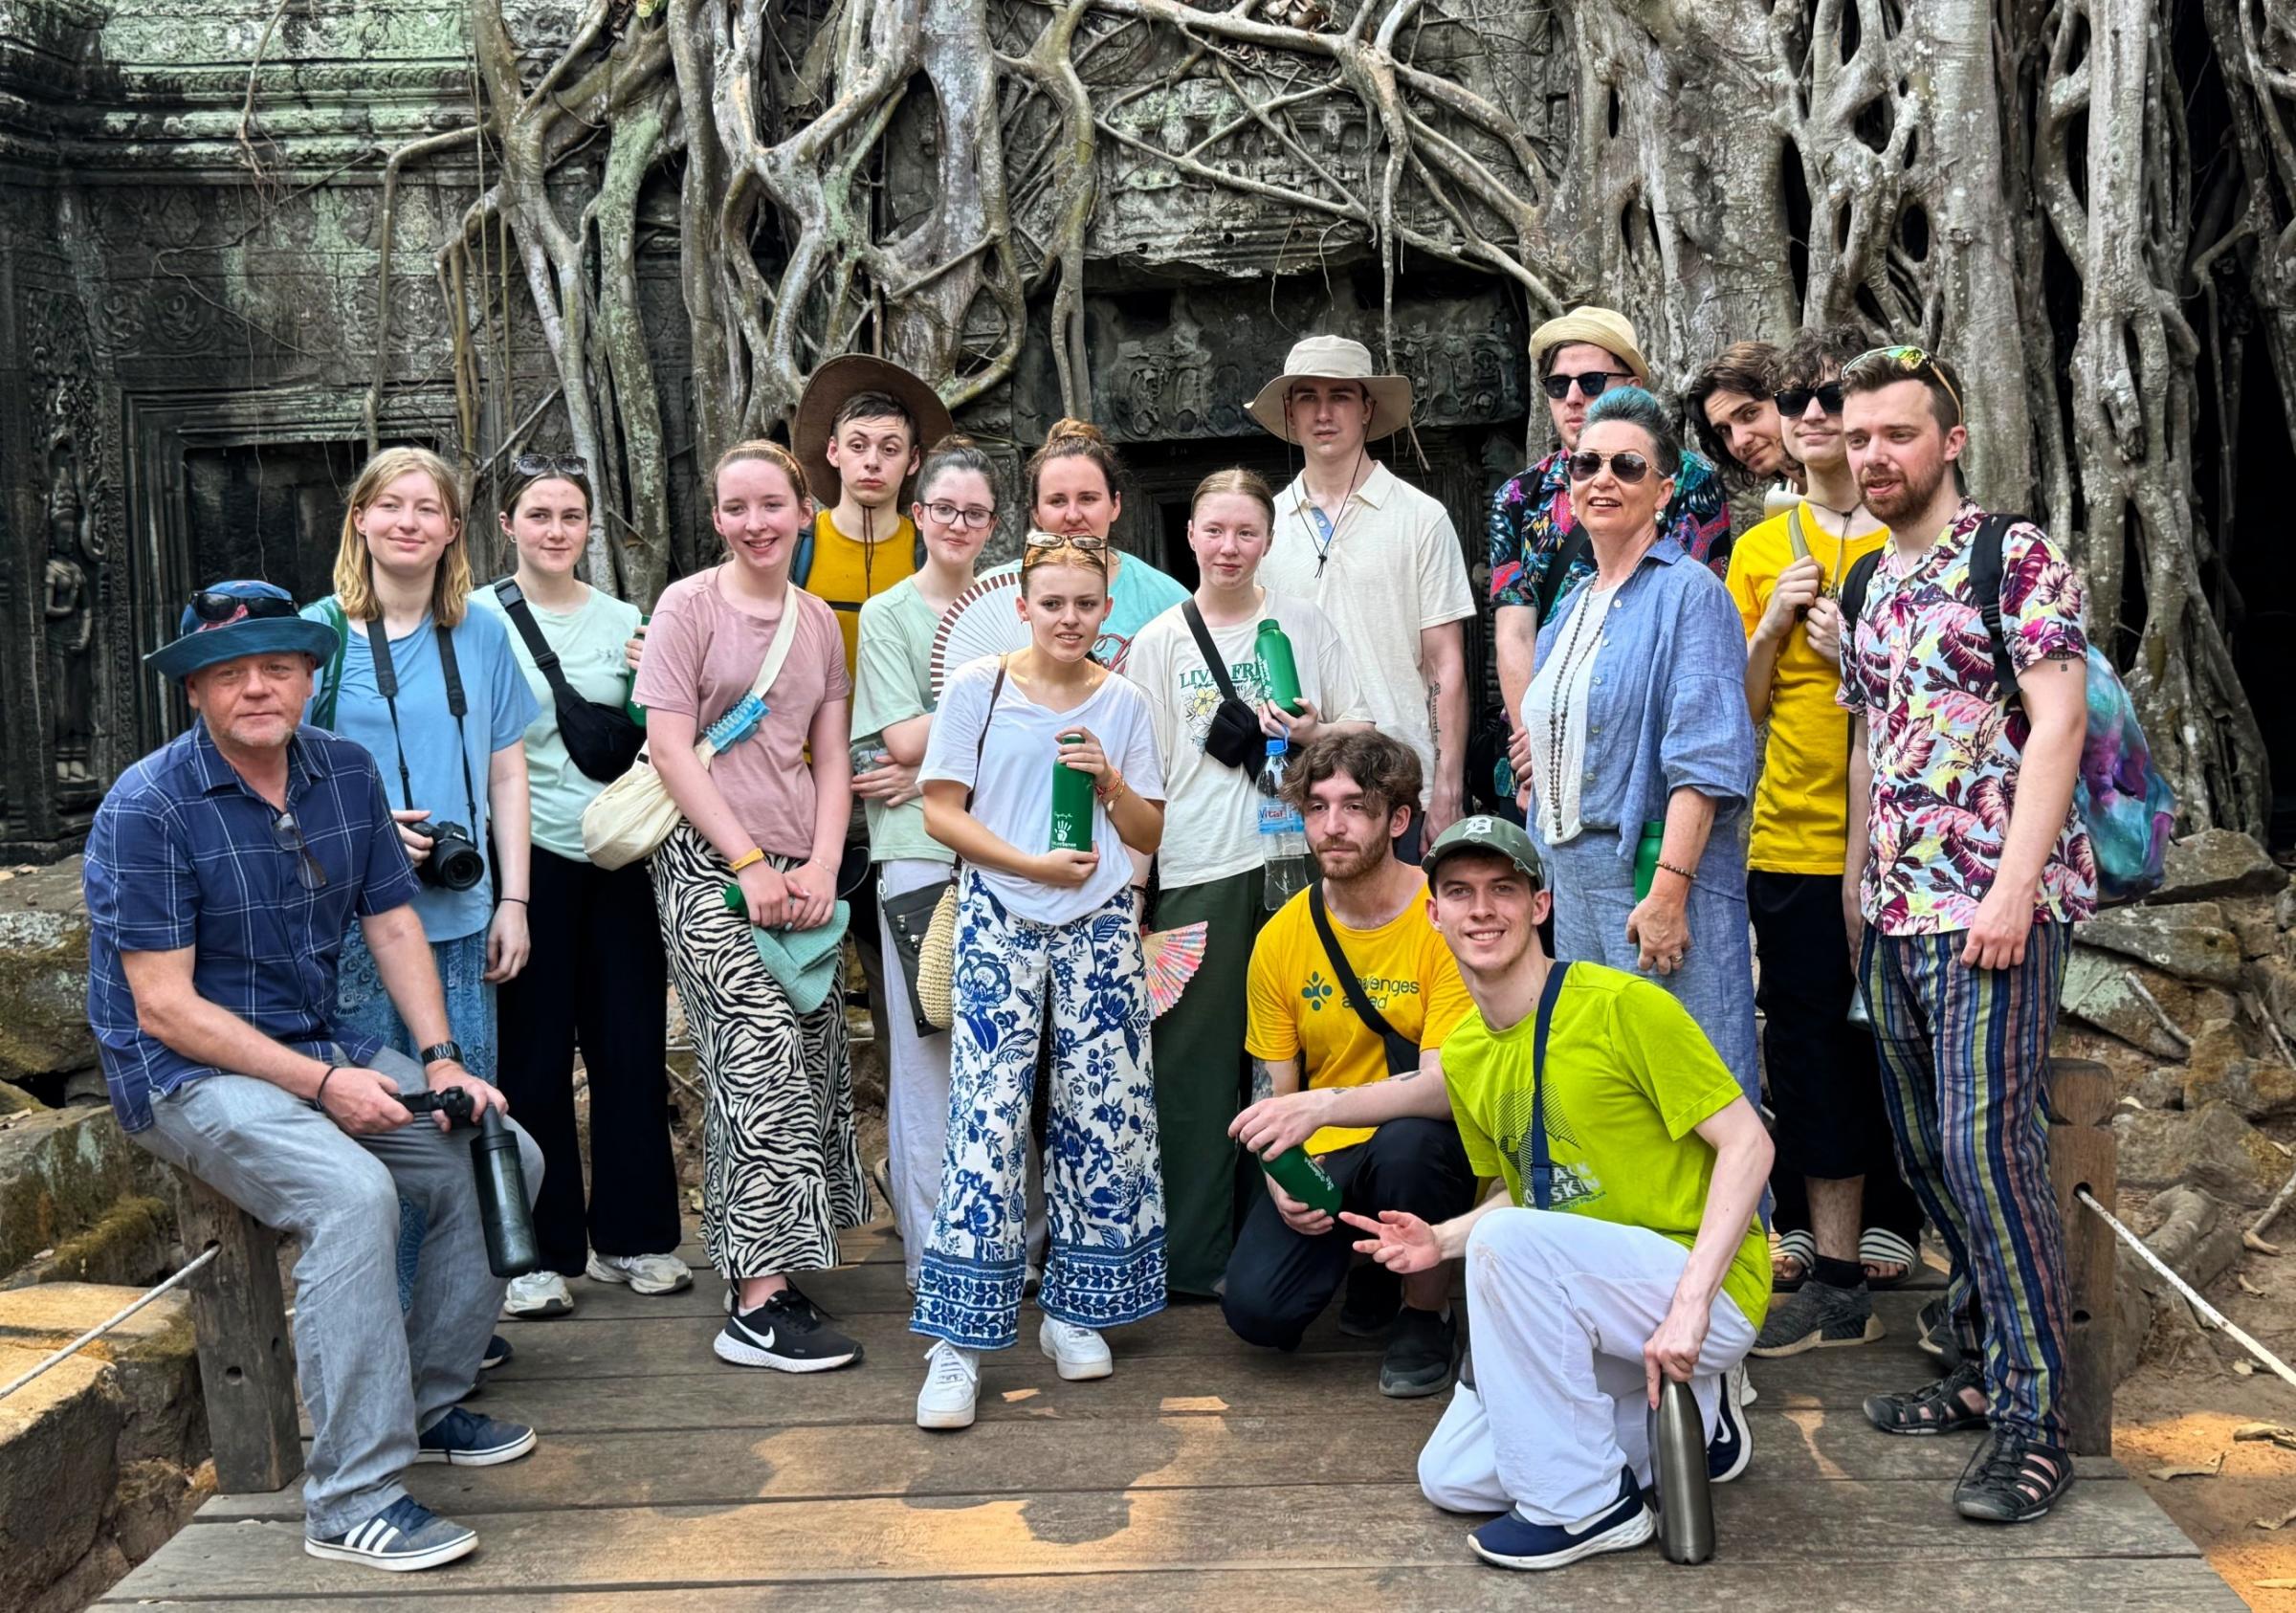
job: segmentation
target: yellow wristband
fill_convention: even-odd
[[[755,864],[762,862],[765,859],[765,854],[761,848],[754,847],[734,860],[730,865],[731,872],[737,873]]]

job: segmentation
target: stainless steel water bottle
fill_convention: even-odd
[[[541,1263],[517,1138],[497,1109],[490,1107],[480,1118],[470,1144],[490,1272],[503,1279],[539,1271]]]
[[[1659,1405],[1648,1412],[1649,1446],[1659,1511],[1658,1531],[1662,1554],[1668,1562],[1690,1565],[1707,1561],[1713,1554],[1714,1535],[1705,1431],[1697,1402],[1689,1384],[1668,1379],[1663,1381]]]

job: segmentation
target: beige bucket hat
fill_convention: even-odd
[[[1607,350],[1629,368],[1643,387],[1649,387],[1652,373],[1639,348],[1636,330],[1630,320],[1614,309],[1583,304],[1538,326],[1531,338],[1529,351],[1534,378],[1543,378],[1546,373],[1545,357],[1557,346],[1574,343],[1590,343]]]
[[[1413,402],[1411,383],[1403,376],[1376,374],[1370,350],[1358,341],[1329,335],[1304,338],[1288,353],[1283,373],[1267,383],[1247,407],[1247,412],[1267,430],[1292,444],[1300,441],[1287,421],[1286,401],[1292,383],[1303,379],[1353,380],[1362,384],[1374,406],[1367,437],[1375,441],[1403,429],[1409,423]]]

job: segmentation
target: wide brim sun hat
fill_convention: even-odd
[[[144,665],[163,675],[180,680],[204,668],[241,657],[285,652],[304,653],[322,663],[334,655],[338,635],[328,625],[295,614],[295,601],[286,590],[262,581],[237,580],[219,583],[200,591],[205,597],[227,596],[250,602],[265,601],[270,611],[284,604],[286,613],[251,615],[243,606],[238,613],[214,621],[203,616],[197,604],[188,605],[179,620],[178,636],[144,656]]]
[[[828,360],[817,367],[807,381],[797,409],[792,435],[795,454],[806,471],[814,501],[825,508],[836,505],[840,496],[840,478],[826,454],[837,412],[849,398],[863,392],[882,392],[898,400],[916,423],[917,440],[913,446],[921,453],[954,430],[950,412],[930,385],[902,366],[870,355],[847,354]],[[913,490],[914,476],[904,477],[901,497],[904,505]]]
[[[1313,336],[1296,342],[1285,359],[1284,372],[1267,383],[1247,407],[1247,413],[1268,431],[1292,445],[1301,441],[1287,420],[1286,400],[1292,386],[1301,380],[1346,380],[1361,383],[1374,405],[1366,440],[1377,440],[1404,429],[1410,422],[1414,398],[1410,382],[1403,376],[1376,373],[1369,349],[1361,342],[1336,336]]]
[[[1586,342],[1605,349],[1632,371],[1640,385],[1646,388],[1651,385],[1651,369],[1640,349],[1634,323],[1617,310],[1592,305],[1582,305],[1542,323],[1532,335],[1529,351],[1534,379],[1546,376],[1546,356],[1560,345]]]

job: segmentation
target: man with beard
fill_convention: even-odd
[[[1891,529],[1843,648],[1840,702],[1853,715],[1844,913],[1874,1026],[1896,1151],[1952,1258],[1948,1306],[1963,1358],[1938,1383],[1865,1402],[1866,1416],[1886,1433],[1992,1432],[1954,1491],[1956,1511],[1979,1521],[2020,1522],[2044,1514],[2073,1477],[2064,1423],[2065,1281],[2060,1219],[2048,1182],[2043,1112],[2049,1051],[2072,925],[2095,911],[2091,848],[2071,800],[2086,729],[2084,588],[2063,554],[2032,522],[1989,516],[1952,478],[1966,442],[1959,380],[1945,363],[1903,345],[1866,352],[1843,369],[1843,426],[1847,456],[1869,511]],[[2000,556],[1997,627],[1981,611],[1972,560],[1994,541]],[[2008,688],[1995,664],[1996,633],[2016,677]]]
[[[1395,853],[1422,784],[1414,749],[1373,730],[1318,737],[1290,763],[1284,791],[1302,815],[1321,878],[1270,917],[1256,940],[1248,969],[1247,1050],[1253,1061],[1253,1096],[1354,1087],[1440,1072],[1439,1048],[1471,1007],[1455,962],[1427,917],[1425,877]],[[1448,1268],[1417,1271],[1400,1281],[1373,1264],[1349,1276],[1353,1241],[1333,1216],[1295,1198],[1270,1175],[1245,1220],[1226,1269],[1222,1306],[1231,1330],[1249,1342],[1290,1351],[1347,1279],[1339,1326],[1356,1337],[1389,1336],[1379,1386],[1391,1397],[1430,1396],[1449,1383],[1458,1330],[1447,1307]],[[1438,1222],[1469,1206],[1475,1183],[1454,1124],[1439,1110],[1376,1126],[1321,1128],[1304,1145],[1338,1189],[1341,1204],[1364,1213],[1399,1207]]]

